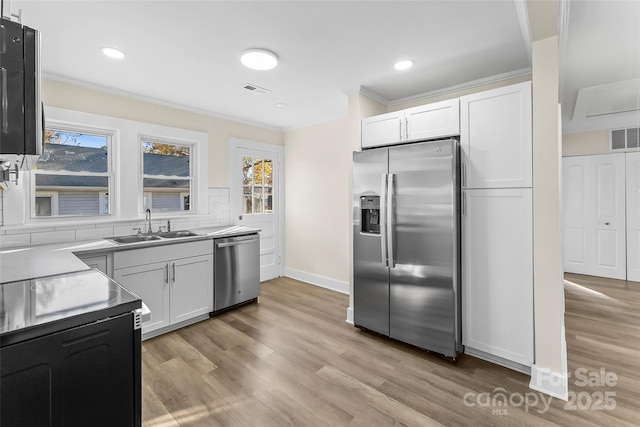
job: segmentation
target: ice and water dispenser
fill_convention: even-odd
[[[380,196],[360,196],[361,232],[367,234],[380,234]]]

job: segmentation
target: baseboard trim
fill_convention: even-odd
[[[516,362],[511,361],[495,355],[479,350],[466,346],[464,348],[464,353],[499,365],[531,376],[531,369],[529,366]]]
[[[562,400],[567,401],[568,399],[568,375],[557,372],[554,372],[549,369],[533,364],[531,371],[531,380],[529,386],[532,389],[549,395]]]
[[[340,281],[322,276],[287,268],[285,271],[285,276],[294,279],[302,281],[310,284],[339,292],[345,294],[349,295],[349,283],[347,282]]]
[[[347,311],[347,315],[346,322],[352,325],[354,325],[354,312],[352,307],[348,307]]]

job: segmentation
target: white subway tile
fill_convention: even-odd
[[[54,227],[37,227],[39,228],[25,226],[25,227],[5,229],[7,235],[14,234],[37,233],[50,232],[55,231]]]
[[[110,237],[114,235],[113,233],[114,229],[113,227],[101,227],[99,228],[85,229],[81,229],[76,231],[76,240],[83,240],[98,239],[106,237]]]
[[[31,233],[31,244],[44,244],[60,242],[66,242],[75,240],[76,232],[73,230],[68,230],[64,231],[57,231],[49,232]]]
[[[143,226],[145,225],[141,224],[136,225],[130,224],[131,225],[127,225],[117,226],[113,227],[113,235],[116,236],[129,235],[134,234],[138,231],[133,230],[134,227],[138,227],[142,230],[144,230]]]
[[[54,227],[55,231],[79,230],[80,229],[95,229],[97,225],[93,224],[70,224],[68,225],[57,225]]]
[[[12,247],[17,246],[28,245],[31,243],[30,239],[31,235],[27,233],[23,234],[17,234],[5,235],[0,238],[0,247]]]

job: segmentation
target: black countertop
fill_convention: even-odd
[[[0,348],[19,342],[112,317],[141,308],[142,302],[139,298],[99,271],[95,270],[84,271],[0,284]]]

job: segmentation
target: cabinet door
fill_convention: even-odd
[[[508,188],[532,186],[532,123],[531,82],[519,84],[482,92],[460,98],[461,127],[460,132],[461,139],[463,188]]]
[[[213,255],[204,255],[202,256],[194,257],[176,260],[170,263],[170,281],[171,285],[170,292],[170,323],[173,324],[213,311]]]
[[[634,153],[626,153],[626,174],[627,180],[626,187],[627,195],[626,200],[627,212],[626,216],[627,224],[627,280],[640,282],[640,153],[636,152]]]
[[[463,343],[467,347],[527,366],[533,364],[533,265],[532,232],[532,189],[501,189],[497,190],[468,190],[463,193],[462,239],[463,245],[462,331]]]
[[[405,110],[407,141],[415,141],[457,135],[459,134],[459,99],[455,99],[439,102],[416,107]]]
[[[163,262],[119,269],[114,269],[114,279],[128,290],[139,296],[151,312],[151,319],[143,324],[142,331],[145,334],[152,331],[169,325],[170,320],[169,315],[169,306],[170,302],[169,293],[169,263]]]
[[[362,148],[381,146],[397,143],[405,139],[404,130],[404,111],[399,111],[366,118],[362,120],[362,133],[361,138],[362,144]]]
[[[109,320],[75,328],[16,344],[0,349],[0,425],[5,427],[46,426],[130,426],[139,425],[140,420],[136,418],[138,399],[134,345],[140,346],[139,340],[135,342],[133,327],[133,314],[129,313]]]

